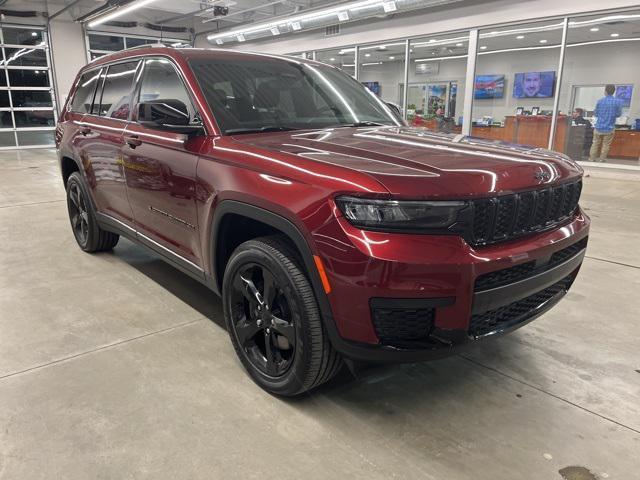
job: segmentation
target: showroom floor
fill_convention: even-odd
[[[275,398],[258,389],[242,371],[224,329],[220,301],[203,287],[125,240],[110,254],[88,255],[77,249],[68,224],[63,192],[53,150],[0,153],[0,479],[243,478],[281,478],[534,479],[577,478],[640,479],[640,348],[640,176],[595,172],[587,179],[583,203],[593,220],[591,240],[582,272],[566,299],[555,309],[527,327],[480,350],[441,361],[373,370],[352,381],[347,374],[309,396],[292,401]]]

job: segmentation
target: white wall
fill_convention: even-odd
[[[78,70],[86,64],[86,56],[82,29],[80,25],[70,21],[54,19],[51,23],[49,32],[50,38],[51,53],[54,69],[54,73],[58,89],[58,101],[59,108],[63,107]]]

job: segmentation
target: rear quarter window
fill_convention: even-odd
[[[90,113],[96,88],[100,73],[100,69],[83,74],[80,78],[71,106],[71,110],[78,113]]]

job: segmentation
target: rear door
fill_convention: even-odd
[[[139,238],[158,250],[192,271],[202,272],[202,259],[195,197],[196,193],[196,170],[203,137],[190,138],[186,135],[172,131],[144,126],[134,121],[128,125],[124,137],[123,158],[126,170],[127,189]],[[160,102],[165,101],[169,104],[183,103],[191,120],[195,121],[196,111],[190,94],[177,68],[172,61],[164,58],[147,58],[145,62],[138,85],[134,115],[135,120],[138,102]]]
[[[83,136],[81,152],[82,160],[90,171],[93,194],[98,210],[130,226],[133,226],[133,214],[127,198],[125,178],[125,167],[122,157],[123,133],[129,121],[131,108],[131,98],[133,83],[139,60],[111,64],[103,68],[91,111],[83,117],[80,130]]]

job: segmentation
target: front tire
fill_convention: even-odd
[[[260,238],[243,243],[233,252],[225,271],[223,283],[223,302],[226,324],[234,347],[243,365],[253,380],[269,393],[285,396],[295,396],[312,389],[332,378],[342,366],[342,360],[329,341],[321,319],[320,312],[311,285],[296,261],[296,255],[280,236]]]
[[[119,235],[104,230],[100,228],[97,222],[94,210],[91,203],[89,195],[79,172],[73,172],[68,178],[66,187],[68,211],[72,229],[76,240],[81,249],[90,253],[110,250],[114,248],[119,239]]]

